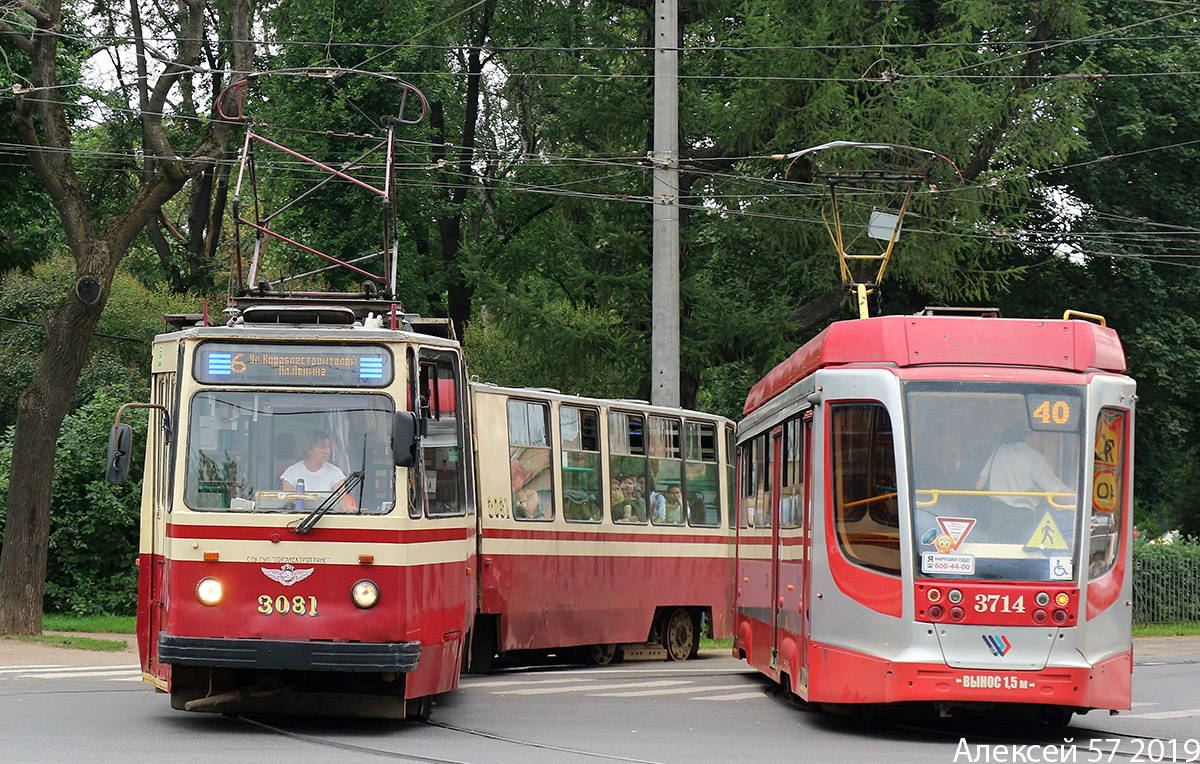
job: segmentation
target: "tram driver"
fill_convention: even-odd
[[[1038,520],[1037,511],[1048,503],[1045,496],[1028,494],[1069,494],[1073,493],[1056,474],[1043,453],[1045,434],[1039,431],[1029,429],[1022,423],[1012,425],[1005,431],[1001,445],[997,446],[982,468],[976,483],[976,490],[993,492],[992,499],[1014,509],[1006,516],[1009,521],[1003,523],[1003,529],[994,521],[988,531],[994,537],[999,534],[1008,535],[1009,529],[1018,534],[1028,531]],[[1063,499],[1059,496],[1054,503],[1061,504]],[[1023,495],[1000,495],[996,494],[1027,494]]]
[[[331,435],[327,431],[313,430],[305,436],[302,458],[284,470],[280,477],[281,489],[285,491],[302,490],[306,492],[331,492],[340,488],[346,479],[345,473],[330,461],[333,452]],[[339,509],[350,510],[355,506],[348,495],[340,498]],[[297,488],[302,484],[303,489]]]

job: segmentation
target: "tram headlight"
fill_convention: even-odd
[[[351,596],[356,606],[362,609],[368,609],[374,606],[377,602],[379,598],[379,588],[372,580],[364,579],[355,583],[352,588]]]
[[[951,589],[948,593],[947,598],[950,603],[956,605],[962,602],[963,598],[963,595],[961,591],[957,589]]]
[[[1044,607],[1048,605],[1050,600],[1049,595],[1045,592],[1038,592],[1035,596],[1035,603],[1040,607]]]
[[[196,596],[203,605],[208,606],[213,606],[218,604],[221,600],[223,596],[223,586],[219,580],[213,577],[205,577],[198,582],[196,589]]]

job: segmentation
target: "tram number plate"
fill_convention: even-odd
[[[1036,681],[1032,679],[1021,678],[1015,675],[993,674],[967,674],[955,680],[965,688],[978,689],[1000,689],[1019,690],[1032,689],[1036,687]]]
[[[291,596],[281,595],[274,597],[264,594],[258,596],[258,613],[265,615],[294,615],[299,616],[318,617],[318,601],[315,595],[304,596],[300,595]]]

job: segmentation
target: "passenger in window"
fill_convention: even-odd
[[[303,490],[307,492],[331,492],[341,487],[346,478],[342,470],[332,463],[332,438],[327,431],[313,430],[306,435],[303,447],[303,458],[285,469],[280,477],[282,491],[296,491],[303,480]],[[343,496],[339,504],[342,509],[349,509],[353,507],[353,503],[348,496]]]
[[[652,517],[657,518],[657,522],[664,522],[666,515],[666,497],[657,491],[651,490],[649,494],[649,505]]]
[[[692,524],[707,524],[707,513],[704,495],[702,492],[694,491],[689,491],[687,495],[687,505],[689,518]],[[753,509],[749,508],[752,516]]]
[[[646,512],[645,505],[641,498],[636,476],[624,474],[620,476],[619,493],[614,499],[612,507],[612,514],[615,522],[646,522]]]
[[[514,505],[516,517],[520,519],[540,519],[545,517],[544,511],[540,504],[539,492],[532,488],[523,488],[514,493]]]
[[[678,485],[671,485],[667,489],[665,494],[652,493],[652,497],[657,496],[661,501],[652,504],[652,520],[657,524],[682,525],[684,523],[685,509],[682,488]]]

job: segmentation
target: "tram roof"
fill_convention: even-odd
[[[1084,320],[1017,319],[919,315],[915,316],[890,316],[835,322],[780,363],[751,389],[742,412],[748,415],[798,381],[819,369],[861,363],[878,363],[904,367],[934,365],[976,365],[1036,367],[1081,372],[1091,369],[1122,373],[1126,369],[1123,349],[1115,330]]]

